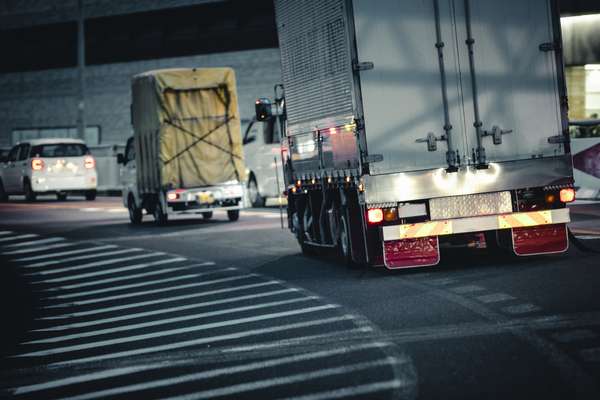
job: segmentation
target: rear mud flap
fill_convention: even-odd
[[[513,228],[512,233],[513,251],[518,256],[526,256],[544,254],[560,253],[565,252],[568,248],[569,244],[566,224],[551,224],[531,227]]]
[[[384,260],[385,266],[389,269],[396,269],[431,266],[438,264],[440,260],[439,243],[438,236],[429,236],[431,237],[415,238],[399,240],[384,241],[383,246]]]

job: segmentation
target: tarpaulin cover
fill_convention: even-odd
[[[132,118],[136,143],[138,185],[142,193],[155,192],[160,189],[190,188],[214,185],[234,180],[245,180],[245,171],[235,77],[234,71],[228,68],[174,69],[151,71],[132,77]]]

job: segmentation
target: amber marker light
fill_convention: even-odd
[[[383,210],[383,219],[387,222],[395,221],[398,217],[398,211],[396,207],[391,207],[393,208],[387,208]]]

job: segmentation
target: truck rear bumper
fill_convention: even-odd
[[[569,208],[562,209],[515,213],[442,220],[419,223],[388,226],[383,227],[383,241],[423,238],[433,236],[439,236],[492,230],[529,227],[545,225],[562,224],[570,222]]]
[[[70,191],[78,191],[95,190],[97,187],[97,178],[95,174],[88,175],[67,177],[37,176],[32,177],[31,182],[32,190],[39,193],[49,192]]]

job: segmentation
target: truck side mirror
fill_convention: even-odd
[[[272,106],[270,100],[266,98],[260,98],[256,100],[255,105],[256,121],[266,121],[272,117]]]
[[[125,158],[123,154],[122,153],[118,153],[117,156],[117,163],[120,164],[125,164]]]

